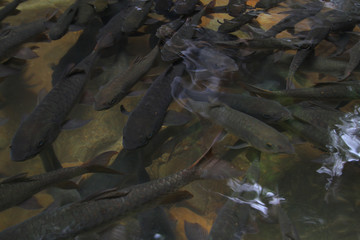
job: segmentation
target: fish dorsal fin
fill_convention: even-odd
[[[130,191],[131,190],[118,190],[118,188],[113,188],[92,194],[80,201],[82,202],[95,201],[99,200],[106,199],[118,198],[126,196]]]
[[[1,181],[1,184],[8,183],[13,183],[26,182],[33,181],[35,180],[30,177],[27,177],[27,173],[25,171],[24,173],[20,173],[16,175],[6,178]]]
[[[163,197],[161,197],[160,202],[160,204],[170,204],[175,203],[192,198],[193,196],[190,192],[186,191],[176,191],[178,192],[171,193]]]

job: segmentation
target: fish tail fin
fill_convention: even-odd
[[[212,151],[212,147],[218,140],[222,138],[224,132],[221,132],[215,139],[207,151],[196,161],[188,168],[195,168],[198,176],[203,179],[224,179],[234,177],[238,177],[244,175],[244,172],[237,169],[228,162],[224,160],[220,159],[213,155]]]
[[[113,169],[106,167],[106,166],[110,160],[113,155],[117,154],[117,152],[115,151],[109,151],[102,153],[97,156],[94,158],[84,163],[83,163],[82,167],[86,169],[88,172],[99,173],[122,174],[121,173]]]

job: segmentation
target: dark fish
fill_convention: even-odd
[[[180,15],[188,15],[194,12],[196,6],[198,2],[198,0],[176,0],[174,4],[174,12]]]
[[[227,130],[254,147],[262,151],[272,153],[293,153],[294,149],[288,138],[273,128],[257,119],[246,114],[233,109],[225,105],[218,103],[214,103],[196,102],[192,100],[189,100],[189,105],[192,110],[224,127]]]
[[[215,92],[208,90],[204,92],[197,92],[186,89],[184,89],[186,95],[193,99],[197,101],[211,101],[216,99],[221,102],[236,110],[240,111],[258,119],[270,123],[274,123],[286,120],[291,118],[291,113],[284,107],[276,101],[269,100],[262,98],[256,97],[240,94],[233,94],[227,93]]]
[[[291,100],[295,99],[300,100],[337,100],[358,99],[360,96],[360,83],[357,81],[345,81],[343,82],[337,82],[317,83],[314,87],[310,88],[304,88],[292,89],[277,91],[270,91],[262,89],[256,87],[251,85],[247,85],[246,88],[249,91],[261,96],[269,98],[273,98],[285,100]]]
[[[78,3],[82,0],[77,0],[76,2],[66,9],[64,13],[60,16],[55,24],[51,27],[49,31],[49,35],[50,39],[55,40],[59,39],[64,36],[67,33],[69,25],[73,22],[78,10]]]
[[[125,149],[135,149],[147,144],[150,139],[159,131],[163,123],[168,107],[172,100],[171,89],[171,83],[176,76],[181,76],[184,70],[185,66],[181,63],[169,68],[154,81],[135,109],[131,113],[123,129],[123,145]]]
[[[75,67],[63,80],[59,81],[25,120],[21,123],[12,140],[11,147],[11,157],[13,161],[23,161],[31,158],[35,156],[56,139],[61,130],[62,126],[65,122],[67,116],[80,97],[86,82],[89,76],[89,71],[97,58],[97,54],[91,54],[78,64]]]
[[[145,57],[138,58],[131,64],[127,70],[116,76],[111,79],[105,85],[100,88],[98,92],[95,96],[95,103],[94,108],[98,111],[108,109],[120,102],[130,91],[133,86],[149,71],[159,53],[159,46],[155,46]]]
[[[169,12],[169,11],[173,5],[173,1],[169,0],[155,0],[155,9],[156,13],[165,15],[170,13]]]
[[[340,124],[345,115],[344,113],[335,109],[331,109],[329,108],[325,109],[320,106],[315,106],[317,105],[307,102],[304,102],[294,105],[288,107],[294,117],[312,125],[325,129],[330,129],[334,128],[335,124]]]
[[[88,25],[80,36],[77,41],[65,54],[59,61],[57,65],[53,67],[52,80],[52,85],[55,86],[64,76],[66,74],[69,67],[70,66],[78,64],[79,62],[91,53],[94,48],[96,44],[96,35],[103,24],[101,22],[98,18],[94,18]]]
[[[324,39],[327,37],[330,31],[330,28],[326,22],[322,22],[322,26],[313,28],[314,29],[310,30],[305,39],[305,41],[307,41],[310,43],[304,49],[304,47],[298,50],[293,59],[289,68],[289,70],[287,78],[287,89],[289,89],[292,84],[293,84],[295,71],[296,72],[297,71],[299,67],[310,53],[314,51],[315,47]]]
[[[358,65],[359,67],[360,59],[360,41],[359,41],[350,49],[349,50],[350,58],[345,70],[344,75],[340,78],[342,79],[346,79],[354,70]]]
[[[290,15],[281,20],[281,21],[273,26],[268,30],[264,33],[264,37],[273,37],[284,30],[294,28],[295,24],[296,24],[304,19],[315,15],[322,9],[323,5],[320,1],[316,0],[305,4],[299,9],[295,9],[290,12],[286,12],[286,13],[290,13]]]
[[[284,0],[260,0],[260,2],[259,0],[255,6],[255,8],[263,8],[267,10],[271,8],[273,8],[279,5],[279,3],[286,1]]]
[[[13,13],[16,9],[19,4],[26,1],[27,0],[13,0],[12,2],[8,4],[0,10],[0,22],[9,15]]]
[[[114,190],[106,191],[95,196],[91,199],[85,200],[81,202],[68,205],[52,211],[47,211],[29,219],[24,222],[4,230],[0,234],[0,239],[21,239],[28,240],[32,239],[36,240],[41,239],[45,240],[56,239],[62,239],[77,235],[82,232],[92,230],[96,227],[107,224],[113,221],[120,219],[133,212],[138,211],[147,206],[172,201],[182,198],[189,197],[189,193],[179,193],[170,199],[163,197],[196,180],[204,178],[222,179],[241,175],[240,171],[233,168],[226,162],[204,154],[205,155],[188,168],[166,177],[120,190]]]
[[[97,4],[96,0],[91,4],[92,1],[86,0],[80,0],[78,4],[78,9],[75,20],[75,24],[81,26],[87,25],[92,18],[93,18],[96,13],[94,8],[98,5]],[[107,2],[102,4],[106,4],[107,6]]]
[[[184,24],[185,20],[181,18],[179,18],[177,19],[172,21],[168,23],[164,24],[157,29],[156,33],[156,37],[157,37],[164,40],[164,39],[171,38],[174,33]]]
[[[247,8],[246,4],[247,0],[229,0],[229,2],[227,6],[227,10],[229,15],[235,17],[237,17],[241,15],[245,12]]]
[[[4,210],[8,208],[19,204],[30,198],[34,194],[50,186],[71,178],[81,175],[85,173],[93,172],[118,173],[117,171],[98,165],[109,158],[117,152],[108,152],[101,154],[92,160],[78,167],[65,168],[38,175],[27,177],[25,172],[4,180],[0,184],[0,197],[1,195],[0,211]]]
[[[180,52],[186,49],[187,45],[185,41],[183,40],[188,40],[192,38],[194,34],[195,30],[195,26],[199,24],[201,17],[205,14],[207,7],[214,3],[212,2],[211,2],[200,11],[191,17],[187,18],[186,22],[180,27],[176,33],[172,35],[172,37],[168,40],[166,42],[161,50],[161,55],[163,60],[166,61],[172,61],[179,60],[181,57]]]
[[[47,30],[49,25],[49,19],[42,19],[15,27],[10,27],[3,30],[0,34],[2,36],[0,40],[0,61],[5,60],[15,55],[18,49],[18,46],[24,43],[29,40],[33,37]]]
[[[153,3],[153,0],[140,0],[135,2],[135,5],[131,8],[129,12],[123,20],[121,24],[121,28],[122,32],[127,33],[135,32],[144,22],[145,21],[148,14]]]
[[[219,26],[218,31],[219,32],[224,33],[228,33],[233,32],[238,30],[244,25],[250,22],[259,15],[260,12],[256,11],[249,11],[236,17],[230,20],[228,20],[224,19],[224,22]]]

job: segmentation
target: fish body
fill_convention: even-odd
[[[264,97],[272,98],[287,99],[312,100],[335,100],[358,99],[360,96],[360,83],[356,81],[346,81],[342,82],[336,82],[322,83],[318,84],[314,87],[310,88],[304,88],[292,89],[276,91],[270,91],[262,89],[252,86],[248,85],[246,88],[250,91]]]
[[[302,7],[303,8],[294,10],[290,13],[291,14],[280,21],[280,22],[273,26],[268,30],[264,33],[264,37],[273,37],[277,35],[279,33],[287,29],[294,28],[295,24],[296,24],[304,19],[315,15],[322,9],[323,5],[320,1],[313,1],[315,2],[310,2],[302,6]]]
[[[176,0],[174,4],[174,12],[180,15],[188,15],[194,12],[196,6],[198,2],[198,0]]]
[[[166,42],[161,50],[161,55],[163,60],[166,61],[173,61],[181,59],[180,52],[186,49],[187,45],[185,41],[183,40],[187,40],[191,39],[194,34],[195,30],[195,26],[199,24],[201,18],[205,13],[207,7],[205,6],[203,9],[191,17],[187,18],[186,22],[178,29],[176,33],[174,33],[170,39],[166,41]]]
[[[151,50],[149,54],[142,58],[137,60],[129,66],[129,68],[124,72],[117,76],[116,76],[103,86],[95,96],[95,101],[94,108],[98,111],[108,109],[118,103],[129,93],[131,88],[146,74],[154,63],[155,60],[159,52],[159,46],[157,45]]]
[[[251,116],[233,109],[223,104],[218,104],[190,101],[190,107],[196,112],[220,125],[241,139],[245,141],[257,149],[265,152],[274,153],[293,153],[294,150],[292,145],[287,137],[268,125]]]
[[[80,36],[77,41],[65,54],[59,61],[57,65],[53,68],[52,79],[52,85],[54,86],[63,78],[66,73],[68,67],[74,64],[75,65],[79,63],[83,59],[91,53],[94,48],[96,44],[96,35],[103,24],[101,22],[98,18],[94,18],[88,25]]]
[[[46,211],[19,224],[6,229],[0,233],[0,239],[48,240],[55,239],[63,239],[74,236],[82,232],[92,230],[96,227],[107,224],[113,221],[137,211],[141,210],[145,206],[153,205],[159,203],[159,198],[177,190],[195,180],[203,178],[225,178],[242,175],[240,173],[225,162],[215,158],[205,156],[200,159],[190,167],[163,178],[137,185],[124,189],[105,192],[92,199],[64,206],[52,211]]]
[[[9,15],[15,10],[16,10],[17,6],[21,3],[27,0],[13,0],[12,2],[8,4],[0,10],[0,22]]]
[[[235,17],[236,17],[242,14],[246,11],[247,8],[246,3],[248,1],[244,0],[229,0],[229,2],[227,6],[227,10],[229,15]]]
[[[341,79],[346,79],[354,70],[360,63],[360,41],[359,41],[350,49],[349,50],[350,58],[348,64],[347,64],[345,69],[344,74]]]
[[[255,6],[257,8],[261,8],[268,9],[273,8],[279,5],[279,3],[283,2],[284,1],[286,0],[260,0],[260,2],[259,0]]]
[[[123,145],[125,149],[135,149],[147,144],[150,139],[159,131],[163,123],[168,107],[172,100],[171,89],[171,83],[176,76],[181,76],[184,70],[185,66],[180,63],[167,70],[154,81],[135,109],[131,113],[123,129]]]
[[[212,99],[216,99],[234,109],[245,113],[260,120],[270,123],[272,123],[286,120],[291,118],[291,112],[277,102],[272,100],[269,100],[262,98],[239,94],[234,94],[217,92],[213,92],[209,90],[203,93],[199,92],[192,91],[185,89],[186,95],[197,101],[208,101],[210,97]]]
[[[75,67],[78,72],[75,72],[67,76],[62,80],[57,83],[45,97],[35,108],[27,118],[21,123],[12,140],[11,147],[11,157],[13,161],[23,161],[31,158],[35,156],[45,148],[55,141],[65,121],[67,116],[79,99],[83,90],[85,84],[88,78],[88,72],[98,55],[90,55],[86,58]]]
[[[47,26],[48,20],[46,19],[39,20],[15,27],[5,29],[6,33],[0,38],[0,60],[2,61],[13,56],[17,49],[17,47],[33,37],[43,32],[48,29],[48,24]]]
[[[121,27],[122,32],[126,33],[130,33],[136,31],[142,24],[145,20],[148,14],[149,13],[153,3],[153,0],[140,0],[136,2],[134,7],[132,7],[130,11],[123,20]]]
[[[300,238],[297,232],[297,230],[295,226],[283,208],[281,208],[280,203],[279,204],[275,204],[271,207],[273,208],[272,211],[276,212],[281,231],[282,237],[283,240],[300,240]]]
[[[76,15],[78,11],[78,4],[79,0],[66,9],[64,13],[60,16],[55,24],[50,28],[49,32],[49,36],[51,40],[55,40],[59,39],[67,33],[69,25],[73,22]]]
[[[90,162],[78,167],[63,168],[52,171],[38,175],[27,177],[26,174],[20,174],[9,178],[4,180],[0,184],[0,211],[4,210],[8,208],[19,204],[30,198],[34,194],[50,186],[65,180],[81,175],[85,173],[94,172],[100,172],[115,173],[115,171]],[[99,158],[107,157],[112,156],[113,152],[108,152],[105,154],[99,155]]]
[[[250,22],[255,18],[256,18],[259,13],[259,12],[254,11],[251,11],[244,13],[230,20],[226,20],[226,18],[223,23],[219,26],[218,31],[219,32],[224,33],[228,33],[236,31],[241,27],[246,24]]]

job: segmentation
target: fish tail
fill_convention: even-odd
[[[196,168],[196,173],[200,178],[205,179],[227,179],[227,178],[243,176],[244,172],[237,169],[228,162],[217,157],[213,155],[212,151],[212,147],[218,140],[222,138],[223,134],[221,132],[215,139],[207,151],[196,161],[188,169]]]
[[[85,168],[88,172],[97,173],[104,173],[117,174],[121,174],[121,173],[113,169],[106,167],[106,166],[110,160],[113,155],[117,154],[117,152],[115,151],[109,151],[102,153],[91,160],[87,161],[88,162],[83,163],[82,167]]]

